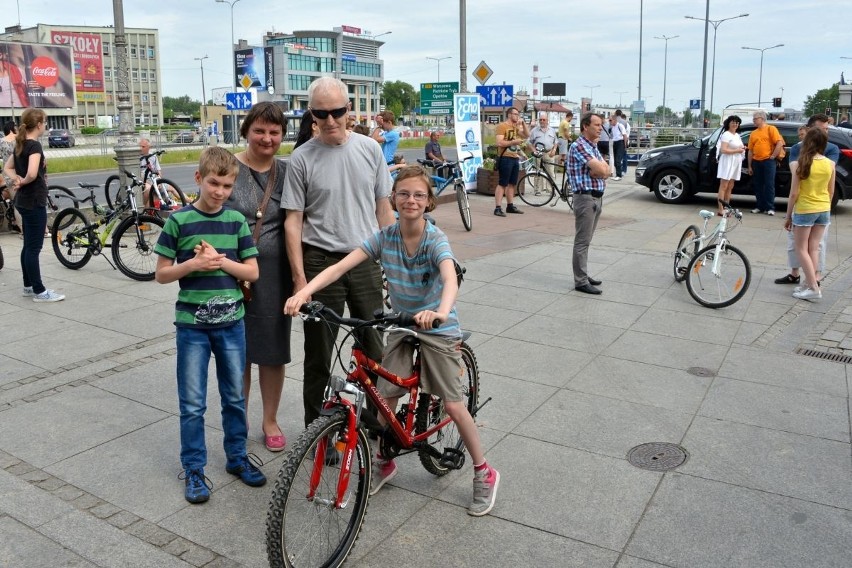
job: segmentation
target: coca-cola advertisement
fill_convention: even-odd
[[[105,102],[103,63],[103,49],[101,36],[97,34],[55,30],[51,34],[52,43],[58,45],[69,45],[73,48],[75,85],[77,102]]]
[[[0,43],[0,108],[24,108],[28,107],[47,108],[72,108],[76,106],[75,98],[71,48],[66,46],[20,43]]]

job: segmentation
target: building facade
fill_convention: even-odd
[[[114,40],[115,36],[113,27],[70,26],[39,24],[30,28],[7,28],[0,37],[0,41],[12,44],[16,42],[51,45],[71,45],[73,54],[75,106],[63,108],[44,108],[48,115],[49,126],[58,128],[107,127],[117,126],[117,76]],[[158,29],[126,28],[125,37],[127,43],[129,86],[135,124],[139,126],[158,126],[162,124],[163,111],[161,90],[160,51]],[[0,113],[7,115],[10,109],[0,108]]]

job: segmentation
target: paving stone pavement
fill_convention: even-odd
[[[482,395],[494,397],[477,418],[488,459],[504,476],[493,513],[478,519],[464,514],[470,495],[471,467],[434,479],[412,455],[399,459],[400,474],[371,500],[365,524],[348,564],[359,567],[407,566],[678,567],[847,567],[852,557],[852,412],[849,407],[852,330],[852,205],[842,205],[832,224],[823,301],[798,301],[772,280],[785,273],[786,242],[781,219],[748,214],[729,237],[752,261],[752,284],[741,302],[720,311],[700,307],[672,277],[672,248],[699,208],[713,208],[714,196],[670,207],[627,179],[609,184],[601,221],[590,252],[590,269],[602,282],[603,296],[591,297],[574,292],[570,262],[574,222],[567,205],[523,209],[526,214],[495,218],[492,198],[473,195],[474,231],[465,232],[452,202],[434,212],[468,271],[457,306],[480,365]],[[47,245],[41,256],[45,282],[68,296],[64,303],[36,304],[20,296],[19,237],[0,233],[6,264],[0,274],[0,567],[266,566],[265,521],[271,486],[252,490],[225,473],[215,381],[211,382],[207,428],[212,499],[199,507],[184,502],[179,474],[178,412],[174,383],[175,354],[172,315],[176,286],[130,281],[97,256],[78,272],[62,268]],[[279,420],[290,441],[301,432],[302,333],[297,323]],[[683,465],[667,473],[636,468],[625,459],[629,449],[650,441],[682,445],[689,456]],[[260,439],[260,400],[250,398],[250,449],[266,462],[262,468],[272,482],[284,457],[266,451]],[[752,209],[752,199],[735,200],[742,210]]]

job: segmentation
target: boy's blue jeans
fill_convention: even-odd
[[[243,374],[245,366],[245,337],[244,322],[240,320],[232,326],[212,329],[201,329],[177,327],[176,339],[177,351],[177,386],[180,412],[181,464],[184,469],[202,469],[207,463],[204,422],[206,408],[208,369],[211,352],[215,355],[216,370],[221,402],[222,425],[224,432],[223,444],[229,467],[236,464],[237,460],[246,455],[247,428],[245,402],[243,390]]]

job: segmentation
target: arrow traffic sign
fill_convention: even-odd
[[[492,107],[507,107],[512,106],[513,96],[513,85],[492,85],[488,86],[477,86],[476,91],[480,96],[480,105]]]
[[[226,93],[226,106],[228,110],[250,110],[252,107],[252,98],[250,93]]]

